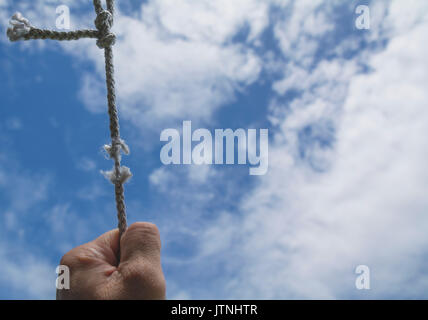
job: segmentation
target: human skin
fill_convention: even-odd
[[[158,229],[154,224],[139,222],[131,225],[122,236],[119,249],[119,229],[112,230],[90,242],[73,249],[63,256],[60,263],[70,268],[70,289],[57,289],[57,300],[84,300],[88,299],[101,300],[105,299],[114,300],[133,299],[158,300],[165,299],[166,291],[166,285],[161,266],[161,243]]]

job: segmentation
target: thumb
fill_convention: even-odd
[[[165,294],[166,290],[165,279],[162,271],[160,255],[161,243],[158,229],[154,224],[138,222],[132,225],[126,230],[121,239],[120,244],[120,258],[119,271],[122,276],[124,288],[124,292],[128,292],[132,299],[165,299]]]
[[[160,258],[161,242],[158,228],[154,224],[143,222],[138,222],[131,225],[122,236],[120,243],[120,263],[140,262],[160,264]]]

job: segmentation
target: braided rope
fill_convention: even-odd
[[[114,5],[114,0],[106,0],[107,5],[107,9],[112,15],[113,17],[114,15],[114,10],[115,12]]]
[[[83,38],[99,38],[99,30],[81,30],[73,31],[61,32],[50,30],[36,28],[30,24],[30,22],[19,13],[15,13],[11,19],[10,24],[14,27],[8,29],[7,34],[11,42],[12,41],[24,40],[39,39],[47,39],[63,41],[66,40],[77,40]]]
[[[95,30],[81,30],[66,32],[62,32],[54,31],[43,29],[32,28],[27,35],[23,36],[23,40],[38,39],[47,39],[63,41],[77,40],[83,38],[98,38],[99,31]]]
[[[62,32],[40,29],[33,27],[28,20],[19,13],[13,15],[10,22],[13,28],[8,28],[7,33],[10,41],[37,39],[68,40],[77,40],[83,38],[97,38],[97,47],[104,49],[107,92],[108,110],[110,125],[111,145],[105,145],[104,147],[110,158],[114,160],[114,168],[110,171],[102,171],[103,175],[111,181],[115,187],[115,196],[120,238],[127,229],[126,211],[123,185],[132,175],[129,168],[121,165],[121,151],[129,155],[129,148],[126,144],[120,137],[120,131],[117,107],[116,106],[115,83],[114,76],[113,53],[112,47],[115,43],[116,36],[110,31],[113,24],[114,4],[114,0],[107,0],[107,10],[104,10],[100,0],[93,0],[94,9],[97,15],[95,22],[96,30],[81,30],[66,32]]]
[[[93,2],[96,14],[98,15],[103,9],[101,2],[101,0],[94,0]]]
[[[109,10],[100,9],[100,0],[94,0],[94,7],[97,14],[95,24],[99,32],[99,37],[97,43],[98,47],[104,48],[106,80],[107,89],[108,111],[110,121],[111,145],[106,147],[106,150],[114,161],[114,166],[113,171],[107,172],[105,174],[115,186],[115,195],[118,221],[118,225],[120,236],[124,233],[127,227],[123,184],[132,176],[128,167],[121,167],[121,150],[129,154],[129,149],[120,137],[120,131],[118,115],[116,104],[114,73],[113,56],[112,46],[115,44],[115,35],[109,31],[113,24],[113,11],[114,1],[107,1],[107,6]]]

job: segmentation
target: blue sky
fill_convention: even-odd
[[[114,49],[121,134],[131,148],[131,155],[123,158],[123,164],[130,167],[134,175],[125,190],[129,223],[140,221],[156,222],[161,232],[168,298],[254,298],[258,299],[315,298],[341,299],[404,298],[426,298],[428,279],[426,272],[428,205],[428,175],[426,170],[428,113],[427,109],[428,57],[424,41],[428,26],[428,6],[425,0],[397,1],[181,0],[121,1],[114,29],[119,39]],[[63,253],[117,226],[112,186],[99,172],[111,168],[101,149],[109,141],[102,54],[92,39],[60,44],[52,41],[9,43],[6,37],[7,20],[17,10],[38,27],[55,28],[56,7],[63,4],[70,6],[72,28],[93,27],[94,14],[91,1],[0,1],[0,143],[0,299],[54,299],[55,269]],[[161,130],[180,127],[185,120],[191,120],[193,128],[222,129],[270,129],[269,170],[265,176],[249,176],[247,165],[211,166],[164,166],[159,159]],[[369,265],[371,272],[371,290],[355,290],[355,271],[357,265]],[[370,6],[370,30],[360,30],[355,27],[357,4]]]

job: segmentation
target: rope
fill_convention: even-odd
[[[112,15],[113,17],[114,15],[114,10],[115,12],[114,5],[114,0],[108,0],[106,1],[107,5],[107,9]]]
[[[75,31],[61,32],[43,29],[39,29],[32,26],[27,19],[23,17],[21,13],[15,13],[12,17],[10,23],[14,27],[7,30],[7,34],[11,42],[12,41],[24,40],[39,39],[47,39],[63,41],[66,40],[77,40],[83,38],[99,38],[99,30],[79,30]]]
[[[83,38],[96,38],[98,48],[104,49],[107,92],[108,110],[110,125],[111,144],[103,146],[110,158],[114,160],[114,165],[112,171],[101,171],[104,176],[114,184],[119,233],[121,237],[127,228],[126,213],[123,184],[132,176],[130,169],[125,166],[121,166],[121,151],[129,155],[129,148],[126,144],[120,137],[120,131],[115,91],[114,71],[112,46],[115,44],[116,36],[110,31],[113,24],[114,4],[114,0],[107,0],[107,10],[104,10],[100,0],[93,0],[94,9],[97,15],[95,22],[95,26],[97,30],[81,30],[66,32],[60,32],[35,28],[21,13],[15,13],[12,17],[10,23],[13,26],[7,30],[7,35],[11,41],[38,39],[67,40],[77,40]]]
[[[98,15],[103,9],[103,8],[101,4],[101,0],[94,0],[93,2],[96,14]]]
[[[66,32],[60,32],[43,29],[32,28],[28,34],[23,37],[23,40],[38,39],[47,39],[63,41],[77,40],[83,38],[98,38],[98,30],[82,30]]]

